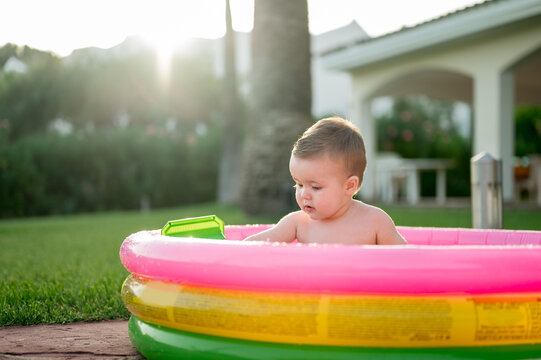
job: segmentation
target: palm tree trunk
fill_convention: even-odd
[[[242,200],[244,210],[250,214],[284,212],[287,202],[291,203],[291,192],[288,190],[292,184],[288,168],[290,153],[293,144],[301,133],[312,124],[311,109],[310,42],[308,26],[307,0],[255,0],[254,28],[252,32],[252,96],[251,100],[249,137],[247,147]]]

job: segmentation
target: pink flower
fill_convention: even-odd
[[[410,130],[408,129],[404,129],[406,130],[403,130],[401,135],[403,140],[407,142],[411,142],[412,141],[414,137],[414,133]]]

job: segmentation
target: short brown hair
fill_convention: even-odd
[[[363,138],[358,128],[349,121],[339,117],[331,117],[320,120],[305,131],[295,144],[292,151],[292,155],[301,158],[308,158],[325,154],[342,158],[344,162],[346,170],[352,175],[359,176],[359,188],[362,182],[364,173],[366,166],[366,152]]]

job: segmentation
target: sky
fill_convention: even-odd
[[[126,37],[134,35],[141,36],[160,47],[177,47],[191,37],[217,38],[223,36],[225,29],[224,10],[225,0],[4,0],[1,6],[3,16],[0,22],[0,47],[9,42],[18,45],[26,45],[45,51],[52,51],[62,56],[68,56],[74,49],[88,47],[109,48],[122,42]],[[348,24],[354,20],[371,36],[379,36],[399,29],[404,26],[410,26],[480,2],[481,0],[308,0],[310,33],[319,34]],[[231,0],[233,26],[236,31],[249,32],[253,25],[253,0]]]

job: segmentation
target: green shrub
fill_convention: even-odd
[[[447,195],[463,197],[470,195],[470,174],[471,140],[460,134],[458,126],[452,119],[453,106],[451,102],[433,100],[422,96],[407,97],[395,99],[392,110],[389,114],[384,114],[377,119],[378,151],[396,153],[405,158],[445,158],[454,159],[456,163],[455,167],[447,171]],[[421,172],[421,196],[435,196],[436,174],[432,172]]]
[[[541,152],[541,106],[521,106],[516,109],[515,114],[515,156],[527,156],[535,153],[540,154]]]
[[[152,207],[174,206],[211,200],[215,199],[219,157],[219,130],[212,129],[204,135],[189,134],[174,137],[158,132],[151,132],[141,129],[96,131],[83,136],[73,135],[62,137],[54,135],[46,135],[26,137],[12,144],[0,148],[0,217],[41,215],[138,208],[142,199],[147,197]]]

